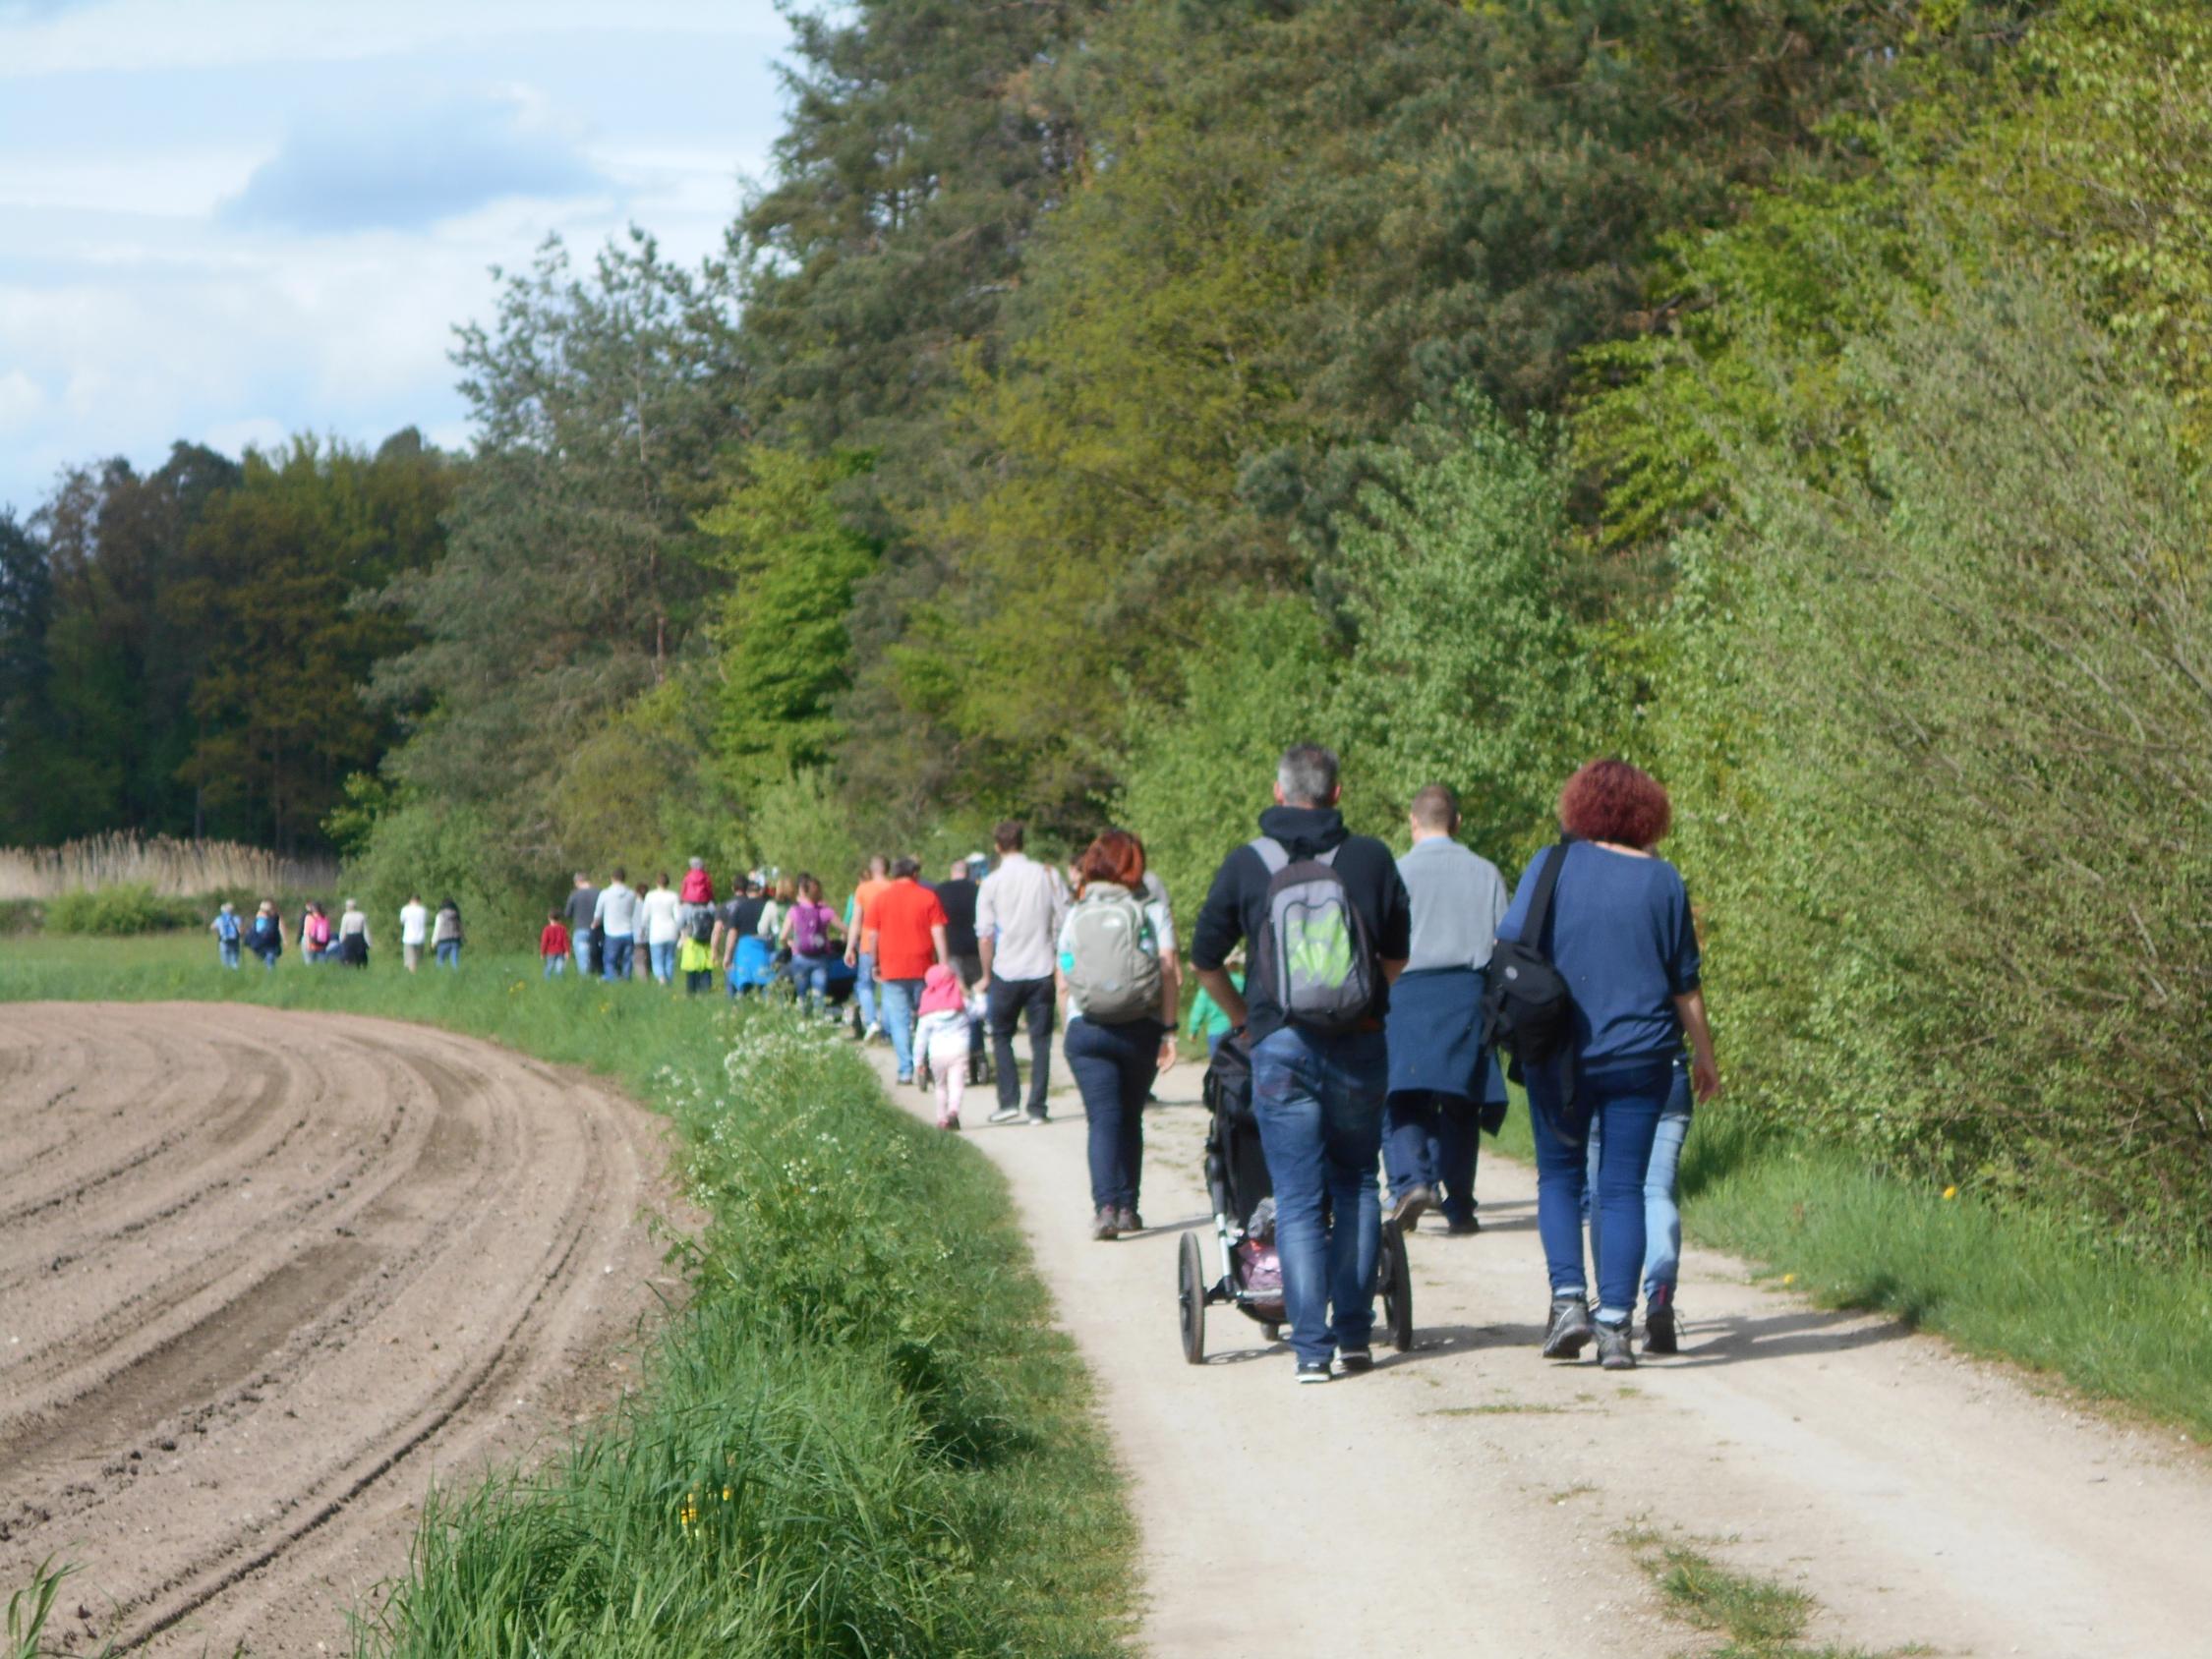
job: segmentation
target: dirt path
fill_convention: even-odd
[[[643,1217],[665,1199],[659,1120],[598,1085],[482,1043],[385,1020],[207,1005],[0,1005],[0,1598],[46,1556],[78,1563],[50,1636],[89,1651],[108,1639],[156,1651],[270,1654],[342,1650],[345,1615],[404,1565],[417,1506],[433,1478],[448,1482],[532,1446],[610,1401],[632,1366],[621,1350],[659,1288],[674,1290]]]
[[[1180,1230],[1204,1222],[1198,1070],[1186,1064],[1161,1081],[1163,1107],[1148,1114],[1142,1235],[1104,1245],[1089,1240],[1084,1126],[1072,1090],[1057,1090],[1049,1127],[984,1126],[989,1100],[970,1105],[968,1136],[1008,1173],[1039,1265],[1100,1384],[1143,1536],[1147,1645],[1159,1659],[1443,1651],[1520,1659],[1579,1650],[1666,1654],[1699,1649],[1695,1634],[1669,1619],[1616,1535],[1635,1520],[1681,1531],[1726,1564],[1810,1590],[1825,1608],[1811,1635],[1878,1651],[1918,1643],[1939,1654],[2182,1659],[2212,1654],[2201,1590],[2212,1556],[2212,1468],[2174,1434],[2118,1429],[2035,1395],[2011,1376],[1880,1319],[1826,1313],[1750,1281],[1742,1263],[1694,1247],[1685,1259],[1685,1351],[1625,1375],[1541,1361],[1535,1350],[1547,1294],[1527,1168],[1486,1156],[1479,1181],[1484,1232],[1465,1239],[1424,1231],[1410,1241],[1422,1344],[1364,1378],[1296,1389],[1288,1356],[1231,1309],[1208,1310],[1209,1364],[1186,1367],[1178,1350],[1173,1279]],[[893,1093],[917,1113],[927,1109],[911,1087]]]

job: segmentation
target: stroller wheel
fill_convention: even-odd
[[[1201,1253],[1195,1233],[1186,1231],[1183,1237],[1178,1260],[1178,1295],[1181,1338],[1184,1355],[1188,1363],[1198,1364],[1203,1361],[1205,1289]]]
[[[1382,1229],[1381,1269],[1383,1305],[1389,1340],[1393,1347],[1402,1352],[1409,1351],[1414,1347],[1413,1297],[1410,1270],[1403,1234],[1395,1223],[1385,1223]]]

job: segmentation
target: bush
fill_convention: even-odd
[[[1735,449],[1743,522],[1679,549],[1687,575],[1664,709],[1670,781],[1687,788],[1680,851],[1707,919],[1720,1024],[1759,1035],[1736,1050],[1751,1102],[1777,1122],[1814,1125],[1910,1171],[1958,1178],[1999,1199],[2033,1199],[2127,1244],[2204,1237],[2212,1205],[2212,1151],[2203,1132],[2202,1036],[2212,1016],[2212,701],[2205,693],[2212,625],[2201,596],[2212,516],[2179,455],[2183,421],[2173,406],[2132,389],[2109,343],[2031,272],[1957,278],[1848,353],[1855,402],[1874,411],[1863,472],[1811,485],[1803,455],[1781,442]]]
[[[43,924],[46,931],[68,935],[127,936],[192,927],[204,919],[191,899],[162,897],[146,884],[129,884],[92,890],[77,890],[61,894],[45,906]]]

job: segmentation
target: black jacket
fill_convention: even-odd
[[[947,951],[954,956],[974,956],[979,948],[975,927],[979,886],[970,879],[960,878],[948,880],[937,885],[935,890],[947,914]]]
[[[1390,849],[1375,838],[1349,834],[1337,809],[1275,806],[1260,814],[1259,831],[1282,843],[1294,863],[1340,847],[1333,865],[1366,926],[1379,961],[1404,961],[1410,953],[1411,903]],[[1248,844],[1231,853],[1218,870],[1197,919],[1191,945],[1191,960],[1197,969],[1219,969],[1239,942],[1255,940],[1265,928],[1269,873],[1260,855]],[[1254,1044],[1281,1027],[1285,1021],[1259,972],[1247,974],[1248,1033]],[[1378,1021],[1388,1009],[1388,989],[1378,969],[1370,1015]]]

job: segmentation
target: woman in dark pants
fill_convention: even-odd
[[[1174,1037],[1180,991],[1178,959],[1168,905],[1143,894],[1144,857],[1141,841],[1126,831],[1109,829],[1090,844],[1076,866],[1078,892],[1059,938],[1058,992],[1070,1015],[1063,1046],[1085,1109],[1094,1214],[1093,1237],[1106,1241],[1143,1227],[1136,1209],[1142,1151],[1141,1113],[1157,1074],[1176,1060]],[[1142,915],[1137,945],[1158,962],[1160,987],[1157,1010],[1112,1023],[1085,1015],[1083,987],[1077,983],[1077,934],[1084,925],[1084,905],[1107,906]]]
[[[1595,1337],[1601,1361],[1608,1369],[1634,1365],[1628,1328],[1646,1248],[1644,1181],[1658,1127],[1671,1092],[1673,1063],[1688,1038],[1693,1091],[1703,1101],[1718,1094],[1719,1082],[1700,983],[1700,954],[1685,889],[1677,872],[1652,850],[1670,825],[1670,804],[1659,782],[1626,762],[1602,759],[1583,767],[1562,790],[1558,819],[1567,839],[1540,854],[1524,875],[1498,938],[1544,947],[1575,1001],[1566,1052],[1526,1071],[1538,1164],[1539,1227],[1548,1264],[1552,1300],[1543,1351],[1546,1357],[1573,1358]],[[1593,1324],[1583,1250],[1583,1201],[1589,1177],[1586,1137],[1594,1126],[1601,1136],[1592,1208],[1599,1219],[1598,1304]],[[1548,861],[1563,857],[1543,941],[1523,939],[1531,901]]]

